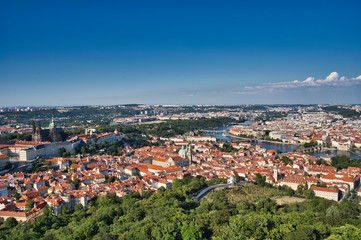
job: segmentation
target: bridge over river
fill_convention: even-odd
[[[201,132],[206,133],[224,133],[225,131],[226,130],[221,131],[223,130],[200,130]]]
[[[323,147],[322,145],[318,145],[318,146],[309,147],[305,148],[301,148],[297,150],[297,152],[306,153],[321,152],[325,149]]]

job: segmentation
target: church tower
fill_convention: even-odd
[[[192,149],[190,145],[188,145],[187,150],[187,157],[189,162],[189,166],[191,166],[193,160],[192,157]]]
[[[32,135],[34,135],[36,131],[36,126],[34,121],[32,121]]]
[[[32,141],[37,142],[41,142],[43,141],[42,136],[42,131],[40,121],[36,127],[35,122],[33,122],[32,137]]]
[[[56,142],[57,141],[57,137],[55,125],[53,117],[52,118],[49,125],[49,140],[50,138],[52,142]]]
[[[278,169],[276,163],[273,168],[273,177],[275,181],[276,182],[277,182],[279,178],[278,177]]]
[[[52,115],[52,119],[49,125],[49,129],[51,129],[55,127],[55,125],[54,120]]]
[[[56,127],[54,122],[54,118],[52,116],[52,119],[49,125],[49,138],[51,142],[56,142],[63,141],[62,133],[59,131],[60,129]]]

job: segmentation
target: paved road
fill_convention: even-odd
[[[212,186],[202,189],[195,198],[199,201],[205,197],[207,195],[213,190],[217,188],[227,187],[233,185],[231,184],[220,184]],[[250,182],[248,181],[244,181],[242,182],[237,183],[234,185],[242,185]]]

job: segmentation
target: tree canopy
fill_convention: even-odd
[[[262,187],[263,177],[256,176],[260,183],[256,185],[252,184],[218,190],[209,194],[200,202],[192,198],[199,190],[212,183],[207,181],[202,177],[194,178],[187,174],[183,179],[175,179],[172,188],[166,190],[162,188],[158,193],[148,192],[141,195],[137,193],[130,193],[122,198],[112,195],[108,195],[101,197],[94,197],[87,207],[78,204],[74,210],[63,208],[62,213],[57,217],[53,216],[49,207],[45,207],[44,214],[34,222],[30,222],[23,225],[17,225],[16,220],[10,218],[5,221],[0,232],[0,239],[147,239],[327,239],[359,239],[361,235],[361,227],[359,200],[355,199],[340,203],[311,196],[306,199],[306,190],[299,194],[300,201],[287,204],[279,204],[276,197],[287,197],[291,194],[286,187],[279,188],[266,185]]]

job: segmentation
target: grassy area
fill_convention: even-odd
[[[256,185],[251,184],[248,184],[237,187],[235,187],[222,189],[224,195],[226,195],[229,203],[232,204],[236,204],[239,202],[253,202],[253,203],[257,202],[261,199],[267,198],[271,198],[277,196],[283,196],[288,195],[280,190],[279,190],[275,188],[267,188]],[[214,199],[214,193],[207,195],[206,200],[212,202]]]
[[[301,198],[288,196],[275,196],[277,197],[272,197],[272,199],[276,201],[278,205],[280,205],[296,203],[304,202],[306,200],[305,198]]]

